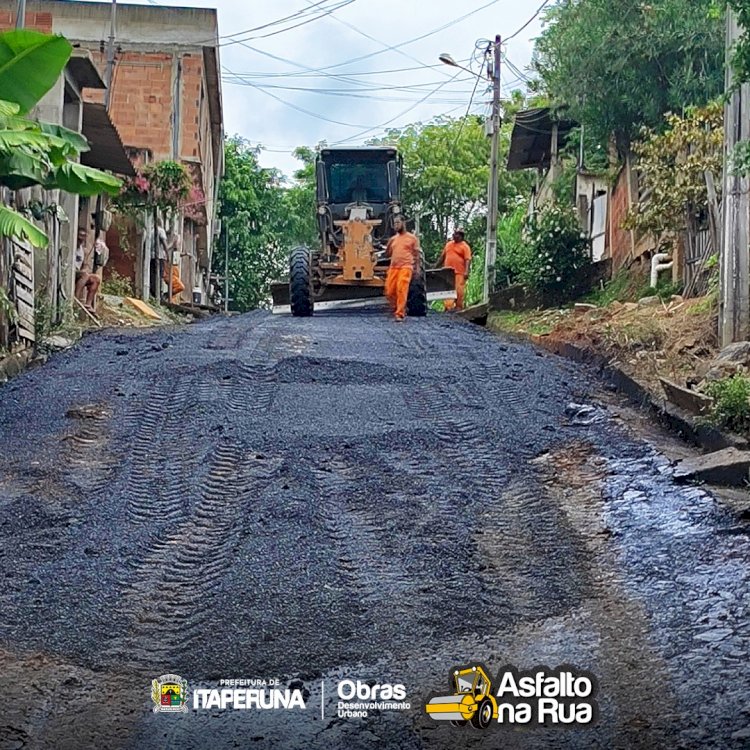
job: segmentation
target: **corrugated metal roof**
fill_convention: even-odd
[[[518,112],[515,117],[515,122],[512,134],[507,167],[509,171],[513,171],[534,168],[547,168],[550,164],[551,138],[554,121],[551,108],[535,108]],[[569,133],[578,124],[571,120],[557,120],[560,146],[564,143]]]
[[[135,171],[133,165],[128,157],[121,139],[103,104],[83,102],[83,122],[82,131],[84,136],[88,139],[90,146],[90,151],[81,154],[81,163],[88,166],[113,172],[125,176],[135,176]]]
[[[66,66],[76,84],[81,88],[106,89],[106,86],[92,60],[90,55],[87,50],[75,49],[72,54]]]

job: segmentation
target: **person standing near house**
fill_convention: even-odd
[[[437,263],[436,268],[446,267],[454,269],[455,277],[456,300],[445,300],[445,310],[463,309],[466,281],[469,274],[472,255],[470,247],[464,240],[465,233],[462,227],[458,227],[454,232],[451,240],[445,246]]]
[[[403,217],[397,215],[394,219],[394,227],[396,234],[389,240],[386,251],[386,255],[391,261],[385,284],[385,295],[398,322],[402,322],[405,318],[409,287],[413,275],[420,272],[419,264],[420,260],[419,242],[416,236],[406,231],[406,226]]]
[[[168,295],[171,293],[170,301],[174,304],[178,304],[180,294],[185,290],[185,286],[180,277],[180,266],[174,263],[174,257],[175,252],[181,259],[182,255],[181,250],[182,245],[180,235],[176,230],[172,230],[170,239],[167,244],[168,253],[172,255],[171,259],[173,263],[167,263],[164,268],[162,277],[168,288]],[[171,269],[171,278],[170,275],[170,267]]]
[[[100,277],[95,272],[95,263],[96,245],[87,249],[88,232],[85,227],[80,227],[77,234],[78,241],[75,256],[75,296],[91,314],[95,313],[96,298],[101,281]]]

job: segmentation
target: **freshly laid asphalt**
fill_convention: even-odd
[[[750,529],[701,489],[674,483],[669,461],[616,417],[595,375],[573,364],[439,314],[397,325],[380,313],[330,314],[299,320],[260,312],[172,329],[96,334],[0,388],[0,745],[5,748],[406,748],[734,748],[750,742]],[[575,665],[597,676],[600,721],[590,728],[454,728],[425,715],[429,695],[447,691],[450,668],[480,662],[493,673],[504,666]],[[185,677],[191,689],[235,678],[273,678],[304,689],[305,711],[204,710],[168,715],[152,711],[151,681],[167,672]],[[410,709],[375,711],[366,718],[339,718],[336,684],[345,679],[404,684]]]

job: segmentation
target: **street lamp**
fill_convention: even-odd
[[[493,44],[494,52],[494,63],[491,77],[493,88],[492,112],[490,125],[491,143],[490,172],[488,188],[488,206],[487,231],[485,253],[485,272],[483,290],[483,302],[488,303],[490,294],[494,289],[494,276],[497,252],[498,197],[499,183],[499,143],[500,121],[500,73],[501,51],[501,37],[497,35]],[[441,53],[438,59],[444,64],[464,70],[479,78],[484,77],[458,64],[449,53]]]

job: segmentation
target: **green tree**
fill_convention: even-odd
[[[420,218],[420,232],[428,261],[436,260],[453,226],[462,225],[466,228],[466,239],[475,251],[483,247],[486,229],[487,189],[489,170],[490,142],[486,135],[482,118],[470,116],[464,119],[439,118],[427,124],[417,124],[389,132],[387,137],[377,142],[395,145],[404,158],[404,182],[403,191],[404,207],[408,216]],[[532,176],[525,172],[509,172],[505,169],[512,130],[512,112],[520,108],[522,101],[518,95],[507,104],[500,139],[499,210],[503,214],[512,208],[518,196],[529,192]]]
[[[613,135],[620,155],[624,154],[642,126],[659,128],[668,111],[681,112],[686,105],[703,105],[720,94],[724,87],[724,33],[723,10],[718,11],[714,0],[562,0],[546,12],[546,27],[535,46],[534,65],[539,77],[538,87],[556,104],[568,105],[570,116],[583,124],[598,144],[606,146]]]
[[[736,82],[739,84],[750,81],[750,0],[728,0],[728,5],[737,15],[737,19],[742,31],[733,51],[732,62],[736,75]]]
[[[660,132],[644,128],[640,139],[634,144],[639,166],[639,181],[648,197],[642,204],[636,204],[625,222],[625,228],[638,230],[651,235],[657,245],[669,245],[676,240],[686,224],[687,212],[698,212],[708,209],[708,192],[705,174],[709,172],[713,175],[716,188],[720,190],[724,151],[723,104],[718,101],[705,107],[689,109],[684,116],[669,114],[666,118],[666,128]]]
[[[290,249],[295,246],[303,245],[315,248],[319,243],[319,235],[316,220],[316,202],[315,198],[316,186],[315,169],[316,151],[307,147],[298,147],[294,152],[295,157],[301,162],[301,166],[294,172],[292,181],[285,181],[282,196],[283,214],[278,228],[282,242]]]
[[[236,309],[244,311],[262,306],[268,298],[270,281],[286,276],[289,251],[294,247],[303,244],[312,247],[317,241],[314,193],[314,154],[308,149],[297,149],[296,156],[302,160],[302,167],[297,171],[291,184],[287,184],[278,170],[261,168],[258,161],[260,150],[236,135],[225,142],[225,174],[220,187],[220,214],[224,230],[229,232],[229,262],[230,296]],[[223,274],[224,253],[215,253],[216,272]]]

